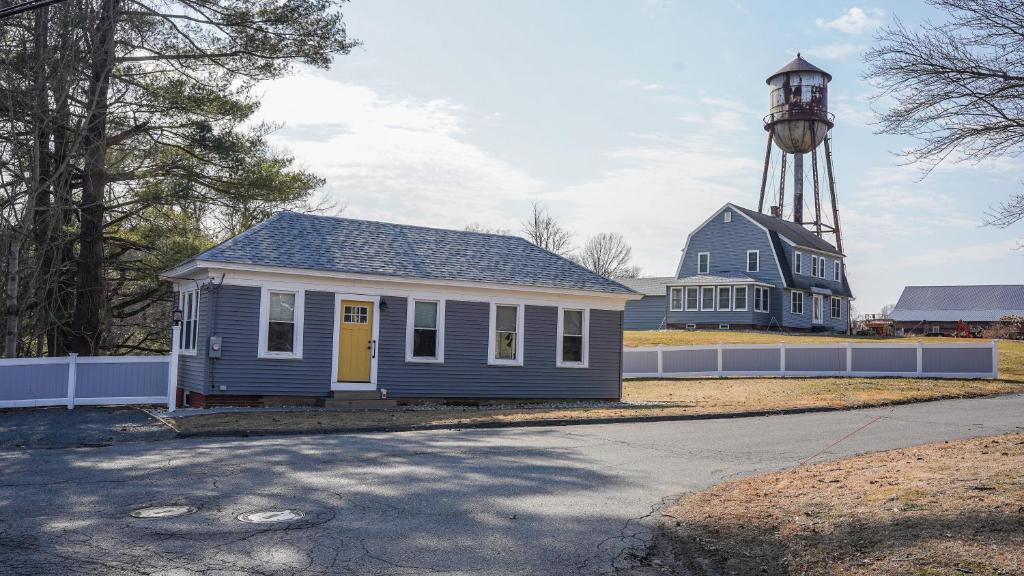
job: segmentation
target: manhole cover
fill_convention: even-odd
[[[304,513],[297,510],[285,509],[287,510],[267,510],[240,514],[237,518],[240,521],[250,523],[264,523],[287,522],[298,520],[304,517]]]
[[[155,506],[142,508],[129,512],[132,517],[149,519],[164,518],[169,518],[187,515],[196,512],[197,508],[186,506],[173,505],[169,506]]]

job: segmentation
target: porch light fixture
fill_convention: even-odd
[[[386,311],[388,309],[388,305],[386,299],[382,298],[381,297],[379,308],[382,313]]]
[[[183,312],[181,308],[175,307],[172,312],[172,324],[176,327],[181,325],[183,320]]]

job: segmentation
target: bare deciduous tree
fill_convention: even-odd
[[[523,223],[522,231],[528,240],[540,247],[556,254],[567,257],[573,253],[572,233],[565,229],[554,217],[550,215],[544,207],[535,201],[532,205],[532,217]]]
[[[504,235],[513,235],[511,230],[506,228],[489,228],[477,222],[474,222],[464,227],[464,231],[489,234]]]
[[[903,153],[907,161],[925,166],[927,172],[956,153],[955,160],[978,162],[988,158],[1024,154],[1024,3],[1019,0],[929,0],[929,4],[948,13],[948,22],[940,24],[927,22],[912,30],[898,20],[877,34],[878,45],[864,54],[868,69],[866,77],[876,83],[880,90],[875,101],[895,100],[895,104],[879,115],[882,133],[913,136],[919,143]],[[992,208],[987,219],[989,224],[1005,227],[1024,219],[1024,193],[1016,193],[1010,200]]]
[[[637,267],[629,265],[633,255],[631,248],[625,241],[622,235],[615,233],[600,233],[589,238],[580,250],[577,259],[580,264],[605,277],[634,278],[639,276],[641,270]]]

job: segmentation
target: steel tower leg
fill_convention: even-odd
[[[783,213],[785,184],[786,178],[786,166],[787,154],[782,151],[781,159],[780,182],[778,201],[777,204],[779,208],[780,218]]]
[[[816,148],[811,150],[812,160],[813,184],[815,211],[815,227],[817,236],[822,237],[821,203],[820,194]]]
[[[799,224],[803,224],[803,183],[804,179],[803,158],[803,153],[794,154],[794,168],[793,172],[794,184],[794,212],[793,221]]]
[[[773,135],[774,130],[772,126],[768,132],[768,140],[766,149],[762,180],[758,208],[758,212],[763,212],[767,180],[771,154]]]
[[[826,159],[826,166],[830,192],[830,196],[833,213],[833,223],[836,247],[840,253],[844,253],[842,238],[841,233],[840,221],[833,167],[831,148],[830,142],[832,137],[828,133],[824,140],[824,147]]]

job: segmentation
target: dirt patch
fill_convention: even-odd
[[[576,407],[570,402],[559,408],[519,406],[510,408],[500,403],[477,406],[445,407],[430,410],[408,409],[365,411],[228,412],[167,419],[176,429],[185,434],[230,434],[290,432],[319,432],[376,429],[403,429],[412,427],[523,424],[534,422],[575,422],[665,418],[805,409],[841,409],[940,399],[975,397],[1024,391],[1020,384],[1000,381],[962,380],[867,379],[863,378],[774,379],[646,380],[625,381],[623,403],[583,403]]]
[[[877,574],[948,575],[1024,575],[1024,433],[925,446],[868,455],[730,482],[684,498],[665,511],[649,564],[639,575],[658,571],[700,574],[742,574],[873,575]]]

